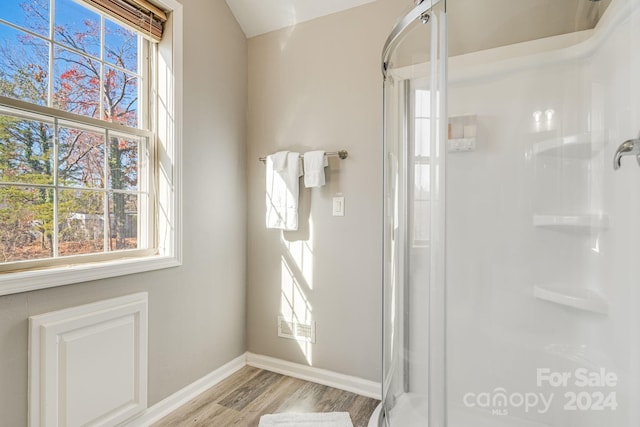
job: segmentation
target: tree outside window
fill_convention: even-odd
[[[140,101],[145,84],[144,66],[141,57],[145,41],[138,34],[71,0],[3,0],[0,16],[0,96],[31,104],[58,109],[71,114],[61,117],[23,108],[23,104],[1,103],[0,108],[0,263],[146,248],[147,243],[142,241],[140,217],[145,215],[149,200],[148,181],[149,138],[130,130],[146,127],[145,112]],[[101,128],[98,121],[122,124],[122,131]]]

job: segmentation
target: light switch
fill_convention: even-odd
[[[337,197],[333,197],[333,216],[344,216],[344,196],[339,196]]]

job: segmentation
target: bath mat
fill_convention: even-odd
[[[286,413],[263,415],[260,420],[258,427],[353,427],[349,413],[345,412],[332,412],[328,413]]]

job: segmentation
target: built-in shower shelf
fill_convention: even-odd
[[[546,215],[538,214],[533,216],[533,225],[536,227],[552,228],[562,230],[598,230],[607,229],[609,226],[609,217],[606,215]]]
[[[607,300],[596,292],[589,289],[569,289],[534,286],[534,296],[538,299],[574,308],[580,310],[601,314],[609,314],[609,304]]]
[[[559,157],[579,159],[590,159],[602,149],[603,145],[595,140],[592,132],[585,133],[554,138],[535,143],[533,147],[533,153],[536,155],[545,155]]]
[[[468,152],[476,150],[476,138],[474,137],[472,138],[460,138],[448,139],[448,143],[447,148],[449,153],[460,152]]]

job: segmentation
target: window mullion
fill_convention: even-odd
[[[105,131],[104,158],[104,169],[103,174],[104,178],[103,207],[103,227],[104,241],[103,239],[104,252],[109,252],[110,250],[111,234],[110,236],[111,223],[109,215],[109,193],[108,189],[110,152],[109,146],[110,142],[110,132],[107,128]]]
[[[52,236],[53,258],[59,257],[58,221],[59,221],[58,209],[59,207],[59,188],[58,190],[59,182],[58,172],[59,164],[58,166],[59,152],[59,129],[58,118],[54,118],[54,127],[53,150],[53,186],[54,184],[53,193],[53,213]]]
[[[55,51],[53,42],[55,34],[55,0],[50,0],[50,4],[49,29],[49,52],[48,71],[47,106],[49,107],[53,107],[54,83],[55,79],[54,72],[54,55]]]
[[[105,120],[106,118],[104,107],[104,103],[105,95],[104,91],[105,85],[104,79],[105,73],[105,59],[104,55],[105,47],[105,20],[104,16],[101,16],[100,41],[100,80],[99,101],[98,99],[99,105],[100,119]]]

